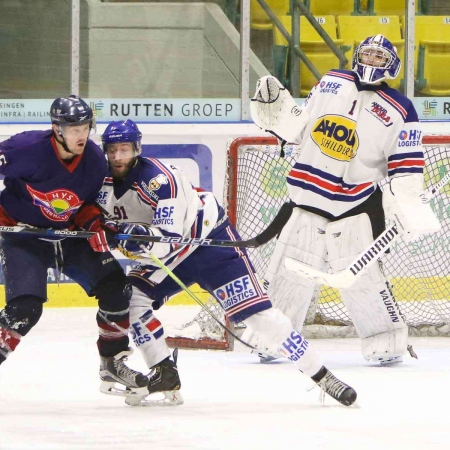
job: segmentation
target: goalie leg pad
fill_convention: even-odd
[[[408,345],[408,331],[407,327],[397,329],[362,339],[362,351],[364,358],[368,361],[380,362],[381,364],[385,364],[397,362],[402,362],[398,358],[405,353]]]
[[[130,304],[130,331],[134,342],[136,346],[140,351],[148,367],[152,367],[171,355],[170,350],[167,345],[165,339],[163,326],[153,313],[152,306],[152,300],[140,290],[133,286],[133,292]]]
[[[310,376],[315,375],[321,368],[323,364],[319,356],[306,339],[297,331],[293,328],[290,319],[275,307],[267,310],[260,312],[246,319],[244,322],[251,328],[253,332],[261,337],[262,342],[270,343],[270,349],[277,349],[282,356],[292,361],[299,370]]]
[[[407,342],[408,328],[391,292],[389,284],[383,276],[381,263],[373,265],[364,271],[360,278],[348,289],[341,289],[342,300],[350,315],[359,336],[362,340],[362,350],[364,358],[368,360],[378,360],[381,354],[387,357],[399,356],[407,351]],[[329,224],[327,228],[327,244],[330,264],[334,272],[344,269],[356,258],[358,254],[370,245],[373,241],[372,226],[366,213],[343,219]]]
[[[268,293],[273,305],[278,308],[291,319],[295,329],[301,330],[315,289],[315,283],[297,275],[284,267],[284,260],[286,256],[310,265],[318,269],[323,269],[325,266],[326,244],[324,231],[329,221],[326,219],[298,208],[294,208],[291,218],[283,229],[276,246],[266,273],[266,278],[270,283]]]

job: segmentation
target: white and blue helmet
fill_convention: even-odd
[[[382,35],[377,35],[366,38],[355,50],[352,63],[352,70],[356,72],[361,82],[368,84],[374,84],[387,79],[394,79],[399,73],[401,66],[401,61],[398,57],[396,47],[387,39]]]

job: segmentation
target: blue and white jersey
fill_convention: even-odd
[[[168,166],[156,159],[139,156],[136,165],[122,182],[115,182],[114,186],[112,177],[106,177],[98,198],[98,203],[107,211],[111,218],[120,222],[139,223],[150,225],[156,235],[164,236],[194,238],[206,238],[220,220],[224,218],[224,212],[210,192],[200,192],[195,189],[181,171],[173,165]],[[199,247],[162,243],[155,243],[151,252],[161,259],[171,270]],[[153,281],[158,283],[166,276],[164,272],[158,270],[154,275]],[[155,266],[149,258],[143,258],[138,260],[143,265]]]
[[[378,86],[361,84],[355,73],[347,70],[330,70],[311,91],[303,107],[309,114],[309,121],[296,140],[300,144],[302,149],[298,158],[287,179],[290,197],[296,204],[318,208],[337,217],[362,203],[374,192],[377,182],[387,177],[392,177],[423,173],[424,165],[424,156],[421,142],[422,132],[414,106],[410,100],[384,83]]]

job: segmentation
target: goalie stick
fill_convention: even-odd
[[[284,203],[276,216],[269,226],[261,233],[255,237],[248,240],[240,240],[236,241],[224,240],[217,240],[205,238],[194,238],[163,236],[133,235],[129,234],[119,233],[114,236],[116,240],[124,240],[185,245],[232,247],[256,248],[268,242],[280,233],[282,229],[291,216],[294,205],[291,203]],[[44,237],[55,237],[64,238],[68,237],[77,238],[92,238],[97,232],[68,230],[58,230],[41,228],[37,228],[21,225],[14,226],[0,226],[0,233],[14,233],[35,234]]]
[[[318,283],[337,288],[347,288],[351,286],[366,268],[370,266],[382,256],[392,245],[400,235],[395,224],[387,229],[346,268],[338,273],[332,274],[318,270],[310,266],[288,257],[285,258],[285,267],[289,270],[303,277],[314,281]],[[430,190],[422,195],[422,203],[428,203],[450,180],[450,171]]]

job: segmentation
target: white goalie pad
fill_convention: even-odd
[[[423,176],[418,174],[392,178],[390,184],[384,188],[383,195],[383,206],[388,222],[396,222],[398,231],[402,234],[403,238],[406,242],[417,239],[423,234],[436,232],[440,230],[440,223],[431,208],[429,204],[423,201],[424,192],[422,188],[423,184]]]
[[[287,89],[273,76],[266,76],[259,79],[257,83],[255,96],[251,99],[250,108],[252,118],[255,124],[265,131],[272,133],[279,138],[291,143],[295,142],[299,143],[298,139],[309,119],[309,115],[304,109],[299,107]]]
[[[281,310],[292,322],[294,328],[298,330],[302,329],[315,288],[315,283],[296,274],[286,268],[284,262],[285,258],[289,257],[316,268],[324,269],[326,252],[325,229],[329,220],[295,207],[290,219],[282,231],[266,272],[266,279],[270,282],[268,293],[273,305]]]
[[[402,355],[407,351],[408,328],[392,294],[390,287],[383,275],[380,263],[371,265],[350,288],[340,290],[343,302],[347,309],[357,332],[362,341],[362,350],[364,358],[368,360],[378,361],[382,358],[389,358]],[[360,214],[360,215],[343,219],[329,224],[326,231],[329,262],[334,272],[344,269],[363,250],[373,241],[372,229],[368,214]]]

